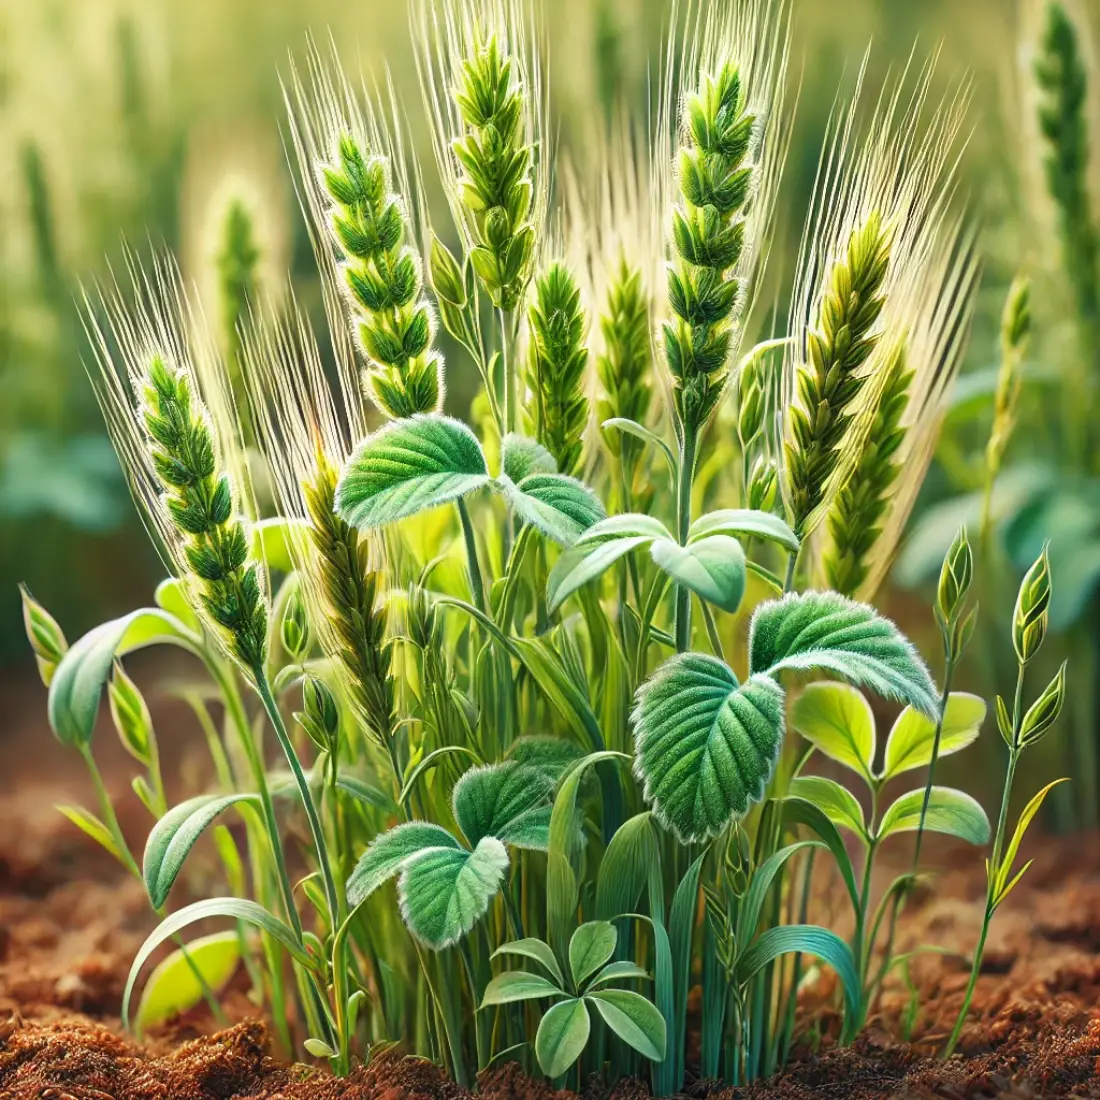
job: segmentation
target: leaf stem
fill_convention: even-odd
[[[694,475],[698,435],[698,429],[690,423],[685,422],[679,460],[677,503],[677,536],[680,546],[686,545],[691,524],[691,494]],[[691,626],[690,621],[691,611],[690,590],[682,585],[677,585],[675,611],[675,638],[677,652],[686,652],[690,645]]]
[[[460,498],[456,504],[462,528],[467,558],[467,569],[472,602],[482,612],[486,611],[483,583],[478,557],[475,533],[465,501]]]

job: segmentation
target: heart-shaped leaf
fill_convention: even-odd
[[[460,844],[445,828],[427,822],[413,821],[398,826],[376,837],[361,857],[347,881],[347,894],[349,905],[354,908],[361,904],[372,893],[400,871],[405,861],[425,851],[442,848],[462,851]]]
[[[475,847],[485,836],[493,836],[505,843],[518,847],[545,850],[549,842],[549,827],[553,781],[542,771],[513,761],[468,769],[455,785],[452,800],[455,819],[470,845]]]
[[[760,605],[753,617],[749,642],[751,672],[775,674],[782,670],[826,670],[858,686],[876,691],[879,695],[905,703],[932,717],[938,712],[937,692],[927,669],[915,649],[892,622],[878,615],[872,608],[832,592],[809,591]]]
[[[606,517],[606,513],[598,497],[578,479],[559,474],[534,473],[517,483],[506,477],[498,480],[498,484],[520,517],[563,547],[571,547],[583,533]]]
[[[413,935],[432,948],[440,950],[456,942],[468,932],[485,913],[503,881],[509,867],[509,859],[504,845],[494,837],[484,837],[472,852],[442,847],[428,849],[406,861],[401,872],[398,885],[400,907],[406,924]]]
[[[143,860],[143,876],[150,899],[155,909],[161,908],[166,902],[172,886],[187,856],[205,829],[222,811],[238,803],[245,802],[260,803],[256,794],[234,793],[227,795],[205,795],[190,799],[172,808],[155,824],[148,837]]]
[[[754,676],[742,686],[725,663],[707,655],[681,654],[666,661],[638,691],[633,718],[636,754],[635,768],[660,822],[685,841],[701,841],[720,832],[735,814],[743,814],[751,804],[761,798],[776,761],[784,732],[783,691],[769,676]]]
[[[645,997],[635,992],[623,990],[594,990],[586,995],[586,1001],[594,1005],[606,1023],[616,1035],[644,1057],[656,1063],[664,1060],[666,1049],[666,1023],[660,1011]]]
[[[688,544],[718,534],[724,534],[739,538],[754,537],[773,542],[791,552],[798,552],[800,542],[793,530],[779,517],[763,511],[748,509],[723,509],[708,513],[698,518],[689,528]]]
[[[953,836],[975,845],[984,845],[989,842],[991,830],[987,816],[979,803],[972,797],[964,792],[950,788],[932,786],[924,825],[925,829]],[[882,837],[905,831],[916,831],[919,827],[925,790],[921,788],[902,795],[885,811],[877,834]]]
[[[562,995],[562,991],[553,982],[542,976],[523,971],[508,971],[492,979],[485,988],[481,1007],[489,1006]]]
[[[570,969],[575,987],[580,988],[584,981],[602,967],[613,956],[618,939],[616,927],[608,921],[590,921],[578,927],[571,937],[568,950]]]
[[[548,1078],[560,1077],[579,1058],[587,1043],[591,1029],[590,1017],[583,1001],[575,999],[561,1002],[553,1006],[544,1014],[536,1033],[535,1050],[539,1065]]]
[[[869,704],[859,690],[848,685],[836,683],[814,683],[806,687],[792,706],[789,717],[790,725],[823,754],[856,771],[870,783],[876,748],[875,720]]]
[[[930,763],[935,742],[935,720],[907,706],[901,713],[890,731],[885,751],[883,778],[891,778],[906,771],[922,767]],[[963,750],[977,739],[987,711],[985,702],[978,696],[967,693],[951,693],[946,704],[937,756],[944,756]]]
[[[554,474],[558,472],[557,464],[553,456],[545,447],[534,440],[515,433],[507,433],[501,443],[501,456],[502,472],[516,484],[531,474]]]
[[[818,806],[833,823],[851,831],[862,837],[867,835],[863,810],[858,800],[848,789],[830,778],[816,776],[799,776],[791,782],[789,792],[791,796],[801,798]]]
[[[744,593],[746,570],[745,555],[738,540],[725,534],[715,534],[681,547],[667,538],[654,541],[651,551],[654,562],[675,581],[722,610],[732,613],[737,611]]]
[[[139,1037],[143,1029],[154,1026],[188,1011],[201,1001],[208,990],[217,993],[227,984],[239,966],[241,937],[236,930],[211,934],[192,941],[184,948],[178,949],[157,965],[146,984],[136,1015],[135,1029]],[[200,983],[196,970],[202,979]]]
[[[489,482],[485,456],[477,439],[468,427],[455,419],[437,415],[419,415],[406,419],[394,421],[363,440],[349,460],[341,476],[336,493],[336,510],[347,523],[360,528],[376,528],[464,496]]]

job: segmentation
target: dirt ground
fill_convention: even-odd
[[[9,734],[0,740],[0,1031],[0,1098],[55,1100],[228,1100],[232,1097],[400,1100],[465,1100],[468,1094],[425,1061],[390,1054],[340,1082],[313,1068],[287,1064],[274,1057],[270,1037],[243,993],[230,992],[226,1014],[242,1022],[220,1033],[203,1009],[139,1047],[120,1033],[118,1017],[124,980],[134,954],[153,922],[141,886],[57,813],[55,802],[91,802],[80,760],[55,742],[44,725],[42,692],[25,691],[11,678],[0,682]],[[916,957],[911,976],[921,1007],[909,1023],[912,1043],[901,1042],[911,997],[901,982],[889,990],[862,1037],[850,1049],[836,1049],[827,969],[800,1004],[802,1042],[795,1062],[779,1077],[741,1089],[717,1089],[696,1081],[688,1092],[696,1100],[778,1097],[1031,1098],[1100,1096],[1100,837],[1091,835],[1055,840],[1035,836],[1026,854],[1036,862],[995,919],[971,1017],[957,1056],[946,1064],[934,1059],[957,1013],[968,973],[964,958],[929,954]],[[962,954],[974,948],[985,894],[983,869],[972,851],[930,845],[930,859],[943,868],[907,911],[899,933],[899,950],[934,943]],[[125,813],[122,824],[139,849],[149,819],[126,787],[129,773],[121,752],[103,729],[96,753]],[[553,1092],[512,1065],[482,1075],[478,1091],[494,1100],[553,1100]],[[609,1094],[605,1083],[593,1081],[584,1100],[642,1100],[647,1094],[637,1081],[622,1082]],[[186,773],[166,747],[172,775]],[[818,920],[830,921],[828,890]]]

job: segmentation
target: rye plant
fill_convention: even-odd
[[[937,613],[948,662],[941,691],[911,641],[867,601],[887,571],[928,460],[965,341],[977,271],[969,231],[952,204],[953,158],[966,98],[929,101],[930,68],[886,86],[868,120],[859,95],[835,117],[807,226],[788,333],[746,348],[783,158],[786,7],[736,0],[711,19],[689,19],[647,155],[627,141],[604,168],[629,178],[576,189],[566,226],[601,226],[578,243],[548,232],[550,140],[534,15],[516,0],[449,0],[417,9],[420,74],[453,225],[432,224],[391,103],[357,90],[315,46],[287,80],[290,132],[336,360],[334,380],[292,295],[277,314],[255,313],[239,336],[240,394],[169,261],[88,301],[96,389],[137,500],[172,572],[150,607],[101,626],[70,646],[47,612],[25,595],[28,634],[48,688],[52,728],[87,756],[103,688],[126,746],[147,771],[135,788],[155,819],[139,870],[156,910],[183,898],[185,864],[210,829],[230,890],[174,909],[140,948],[124,992],[124,1021],[147,960],[202,919],[230,918],[220,954],[200,940],[176,949],[145,984],[166,1011],[210,997],[241,959],[285,1040],[343,1073],[392,1042],[444,1064],[460,1084],[493,1062],[512,1057],[560,1082],[642,1075],[660,1097],[682,1091],[690,1073],[740,1084],[779,1068],[795,1048],[806,956],[834,969],[847,1042],[894,971],[893,933],[912,874],[873,897],[873,860],[886,837],[937,831],[983,846],[990,824],[973,796],[935,783],[935,762],[977,738],[986,705],[950,689],[968,627],[969,548],[962,539],[947,562]],[[135,648],[165,641],[199,659],[215,690],[188,693],[212,758],[212,788],[169,806],[146,706],[121,662]],[[815,922],[814,859],[834,860],[852,908],[852,937]],[[1021,671],[1041,641],[1050,589],[1047,573],[1030,579],[1017,614]],[[446,374],[473,368],[484,386],[479,431],[442,411]],[[788,729],[859,775],[871,803],[812,771]],[[1013,757],[1058,715],[1049,699],[1034,719],[1019,698],[1005,716]],[[259,507],[242,453],[246,425],[264,464],[274,506]],[[100,819],[69,815],[124,859],[106,790]],[[699,1065],[689,1065],[688,1000],[697,981],[703,998]],[[869,694],[900,710],[879,760]],[[663,231],[631,237],[607,212],[630,208],[629,224],[667,229],[667,253],[654,260]],[[927,781],[886,804],[886,781],[927,766]],[[1002,813],[991,866],[1010,868]],[[437,318],[457,350],[445,365]],[[854,833],[863,860],[853,861],[841,830]],[[219,815],[244,821],[236,842]]]

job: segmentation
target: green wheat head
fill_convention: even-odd
[[[602,393],[597,402],[598,419],[625,418],[644,425],[652,402],[651,304],[646,292],[642,270],[623,255],[609,282],[599,317],[599,325],[604,348],[594,361]],[[633,440],[617,431],[607,431],[605,435],[608,448],[615,457],[629,456]]]

